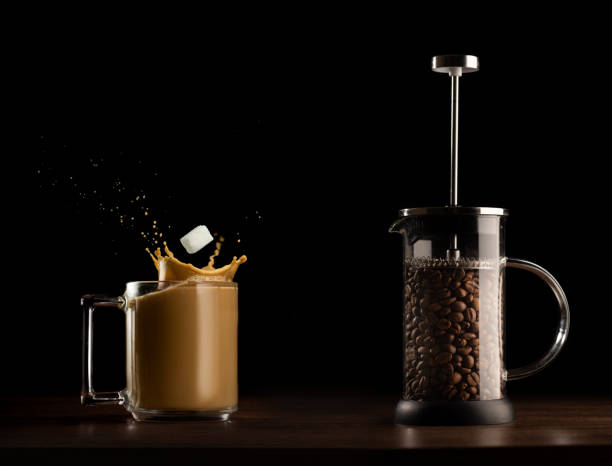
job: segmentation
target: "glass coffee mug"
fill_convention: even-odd
[[[566,339],[569,328],[569,306],[562,288],[552,275],[534,263],[505,257],[505,224],[507,213],[506,209],[477,207],[433,207],[404,209],[389,231],[402,234],[404,247],[404,355],[403,399],[397,405],[395,419],[399,424],[491,424],[509,422],[514,418],[512,406],[506,398],[505,383],[535,374],[549,364],[558,354]],[[527,366],[506,370],[504,363],[505,329],[505,271],[507,267],[530,271],[545,281],[555,294],[559,305],[560,315],[556,338],[549,351],[539,359]]]
[[[141,281],[127,283],[124,295],[116,298],[88,295],[82,297],[83,321],[83,386],[80,401],[85,405],[116,403],[125,406],[136,420],[178,420],[182,419],[225,420],[236,410],[238,401],[237,366],[238,288],[234,282],[192,281]],[[95,392],[92,382],[93,311],[102,308],[121,308],[126,314],[126,373],[127,387],[119,392]]]

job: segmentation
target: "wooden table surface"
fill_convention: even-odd
[[[395,426],[392,421],[395,400],[387,396],[330,395],[241,397],[239,410],[230,422],[140,423],[135,421],[119,406],[81,407],[77,397],[20,397],[0,399],[2,410],[0,421],[0,464],[205,464],[421,464],[507,464],[519,462],[527,464],[546,460],[546,464],[612,464],[612,398],[514,398],[517,420],[507,425],[455,427],[423,427]]]

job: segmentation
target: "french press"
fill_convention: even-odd
[[[561,286],[549,272],[532,262],[505,257],[505,230],[508,211],[502,208],[458,206],[458,143],[459,79],[462,74],[479,70],[479,58],[469,55],[445,55],[433,57],[432,68],[434,72],[449,73],[451,80],[451,160],[450,205],[442,207],[410,208],[401,210],[399,219],[391,226],[390,232],[402,233],[404,254],[404,292],[403,331],[404,339],[403,392],[395,413],[395,422],[399,424],[434,425],[473,424],[498,424],[514,420],[513,406],[506,397],[505,383],[532,375],[547,366],[558,354],[567,338],[569,326],[569,306]],[[559,303],[560,317],[555,341],[547,353],[537,361],[523,367],[505,370],[504,363],[505,323],[505,267],[516,268],[529,271],[542,278],[552,289]]]

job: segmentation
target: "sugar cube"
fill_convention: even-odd
[[[194,254],[200,250],[214,239],[206,226],[201,225],[196,227],[180,239],[181,243],[185,249],[189,254]]]

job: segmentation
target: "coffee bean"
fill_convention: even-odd
[[[440,347],[442,351],[445,351],[450,353],[453,354],[456,352],[456,348],[454,345],[450,344],[441,344]]]
[[[461,322],[464,320],[464,316],[462,313],[458,312],[453,312],[448,316],[449,320],[450,320],[454,322]]]
[[[477,311],[479,311],[480,307],[480,305],[479,298],[475,297],[474,298],[472,302],[472,307]]]
[[[465,391],[461,391],[459,394],[459,398],[463,401],[465,401],[469,399],[470,398],[470,394],[469,393]]]
[[[460,372],[464,374],[469,374],[473,371],[469,368],[462,367],[458,368],[459,372]]]
[[[446,330],[450,328],[451,326],[451,322],[447,319],[442,318],[437,321],[436,325],[439,329]]]
[[[467,340],[464,338],[457,338],[455,342],[455,345],[459,347],[465,346],[467,344]]]
[[[477,314],[475,309],[471,307],[466,310],[466,318],[469,322],[473,323],[475,322],[477,318]]]
[[[461,312],[467,308],[467,305],[462,301],[454,301],[451,306],[452,310],[457,312]]]
[[[461,288],[457,288],[455,292],[456,296],[457,296],[460,298],[464,298],[468,293],[465,289]]]
[[[463,367],[467,368],[471,368],[474,367],[474,357],[471,355],[466,355],[463,361]]]
[[[452,360],[453,356],[450,352],[441,352],[436,355],[435,360],[438,365],[444,364],[449,362]]]
[[[450,312],[451,314],[451,308],[448,306],[444,306],[440,311],[440,316],[447,316]]]
[[[454,335],[446,333],[443,333],[438,339],[438,341],[443,344],[448,344],[452,343],[455,339],[456,338]]]
[[[423,354],[427,352],[428,350],[428,348],[424,346],[420,346],[417,348],[417,352],[420,354]]]
[[[458,367],[462,365],[463,357],[462,355],[458,354],[454,354],[453,356],[453,360]]]
[[[448,329],[447,328],[447,332],[454,335],[459,335],[461,332],[461,327],[459,326],[454,326],[458,324],[455,324]]]
[[[477,378],[476,374],[469,374],[466,376],[466,380],[468,384],[472,386],[476,386],[477,384],[477,383],[474,377],[475,375]]]
[[[474,333],[470,332],[463,334],[463,337],[468,340],[471,340],[477,337],[478,336]]]
[[[456,372],[455,372],[449,376],[449,384],[454,385],[458,384],[462,380],[462,376],[460,373]]]
[[[444,299],[440,301],[440,304],[443,306],[449,306],[455,303],[457,299],[456,297],[449,297],[451,298]]]
[[[468,389],[468,392],[473,395],[476,395],[478,392],[478,388],[474,386],[470,386]]]
[[[474,293],[476,290],[476,288],[474,283],[470,281],[464,282],[463,287],[463,288],[470,293]]]
[[[468,388],[469,384],[465,382],[463,382],[458,385],[459,390],[464,390]]]
[[[469,354],[473,350],[472,347],[466,346],[467,347],[463,347],[457,348],[457,353],[463,356],[465,356]]]
[[[433,303],[432,303],[426,308],[431,312],[436,312],[440,310],[442,306],[439,303],[435,302]]]
[[[476,338],[474,339],[469,343],[475,348],[476,350],[479,345],[479,340],[480,339]]]

